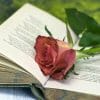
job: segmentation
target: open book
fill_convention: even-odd
[[[37,64],[34,60],[35,53],[34,48],[34,44],[38,35],[41,35],[48,36],[47,32],[46,32],[44,26],[45,28],[45,24],[51,32],[52,32],[54,37],[58,39],[62,40],[65,35],[66,37],[66,27],[65,23],[64,23],[46,12],[43,11],[29,4],[26,4],[21,8],[13,15],[0,26],[0,82],[1,86],[11,85],[16,86],[32,86],[32,84],[34,84],[38,86],[44,87],[43,92],[44,90],[45,96],[46,94],[48,99],[51,94],[51,96],[55,95],[55,99],[53,100],[57,100],[57,98],[56,97],[63,96],[63,98],[66,98],[66,92],[67,90],[76,92],[81,93],[89,94],[97,96],[100,96],[100,55],[94,57],[87,60],[79,60],[76,64],[75,71],[79,74],[77,75],[71,75],[66,79],[61,81],[57,81],[49,78],[48,76],[44,76]],[[73,36],[74,41],[78,38],[72,33],[72,38]],[[63,100],[67,100],[65,99],[60,99]]]

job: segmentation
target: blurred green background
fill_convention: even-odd
[[[33,4],[39,7],[40,8],[45,10],[57,17],[62,20],[65,21],[65,13],[64,8],[73,8],[71,7],[77,8],[77,9],[86,13],[95,18],[100,25],[100,1],[100,0],[0,0],[0,24],[18,9],[24,4],[28,2],[29,3]]]

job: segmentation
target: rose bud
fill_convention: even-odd
[[[70,46],[66,43],[62,41],[52,38],[53,37],[38,36],[36,40],[36,43],[34,47],[36,51],[35,61],[37,62],[40,68],[44,74],[45,75],[49,75],[54,79],[55,79],[59,80],[64,79],[64,78],[66,74],[72,67],[75,62],[76,55],[76,51],[75,50],[70,48]]]

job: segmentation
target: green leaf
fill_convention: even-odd
[[[68,26],[66,27],[67,29],[67,36],[68,42],[71,47],[73,47],[73,40],[70,32],[68,28]]]
[[[45,30],[49,35],[49,36],[53,37],[52,33],[48,30],[47,26],[45,26]]]
[[[80,40],[79,45],[83,47],[83,48],[85,47],[99,45],[100,43],[100,25],[91,17],[82,12],[78,11],[79,10],[72,8],[68,8],[70,9],[66,9],[67,19],[67,24],[69,24],[69,25],[74,32],[79,36],[80,34],[84,34],[83,35]]]
[[[76,55],[77,59],[76,57],[77,61],[78,59],[87,58],[91,56],[91,55],[88,54],[81,51],[76,51]]]
[[[85,14],[78,12],[76,9],[72,8],[68,8],[70,9],[66,9],[67,19],[67,21],[69,25],[76,34],[79,35],[86,27],[86,21],[83,20],[86,20],[86,16],[83,15]]]
[[[85,47],[99,45],[100,43],[100,33],[95,33],[95,34],[91,32],[84,32],[84,33],[80,40],[79,45]]]
[[[83,53],[92,55],[95,54],[100,54],[100,47],[94,47],[96,48],[92,48],[85,50],[82,51]]]
[[[81,12],[74,8],[68,8],[70,9],[66,9],[67,19],[67,21],[70,26],[74,32],[78,35],[84,31],[86,29],[89,31],[96,32],[100,32],[100,26],[93,18],[82,12]]]

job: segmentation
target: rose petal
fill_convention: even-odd
[[[69,43],[65,43],[67,42],[57,40],[57,42],[59,49],[58,47],[59,52],[58,50],[58,56],[61,56],[62,53],[67,50],[71,49],[69,45],[67,44]]]
[[[53,66],[54,68],[53,63],[54,63],[58,53],[58,48],[57,41],[54,39],[50,37],[40,36],[38,36],[36,40],[36,43],[34,47],[36,51],[36,54],[35,58],[36,62],[40,65],[39,66],[45,75],[49,75],[52,71],[53,68],[54,70]]]
[[[45,75],[50,75],[54,69],[54,62],[55,62],[55,58],[57,56],[57,53],[52,48],[50,48],[50,52],[48,52],[48,55],[47,55],[47,60],[45,60],[45,58],[44,59],[42,59],[42,61],[41,61],[41,58],[39,58],[39,56],[37,56],[35,57],[36,62],[39,64],[39,66]],[[49,50],[48,50],[49,51]],[[51,58],[52,58],[52,59]],[[51,59],[51,60],[50,60]],[[53,60],[54,60],[54,61]]]
[[[51,75],[52,78],[57,79],[63,79],[66,74],[72,67],[75,62],[76,55],[75,50],[71,49],[69,50],[67,50],[61,54],[63,55],[59,56],[61,57],[57,59],[59,60],[57,60],[55,65],[56,67],[56,68],[55,72]],[[56,74],[56,70],[58,70],[62,68],[64,70],[59,71],[59,73],[57,72]],[[60,75],[61,75],[61,76],[60,77]]]
[[[56,52],[58,52],[58,48],[57,41],[51,37],[39,36],[41,35],[39,35],[36,40],[36,43],[34,47],[36,49],[36,53],[37,51],[38,53],[42,51],[43,51],[44,48],[43,47],[47,45],[52,47]]]

